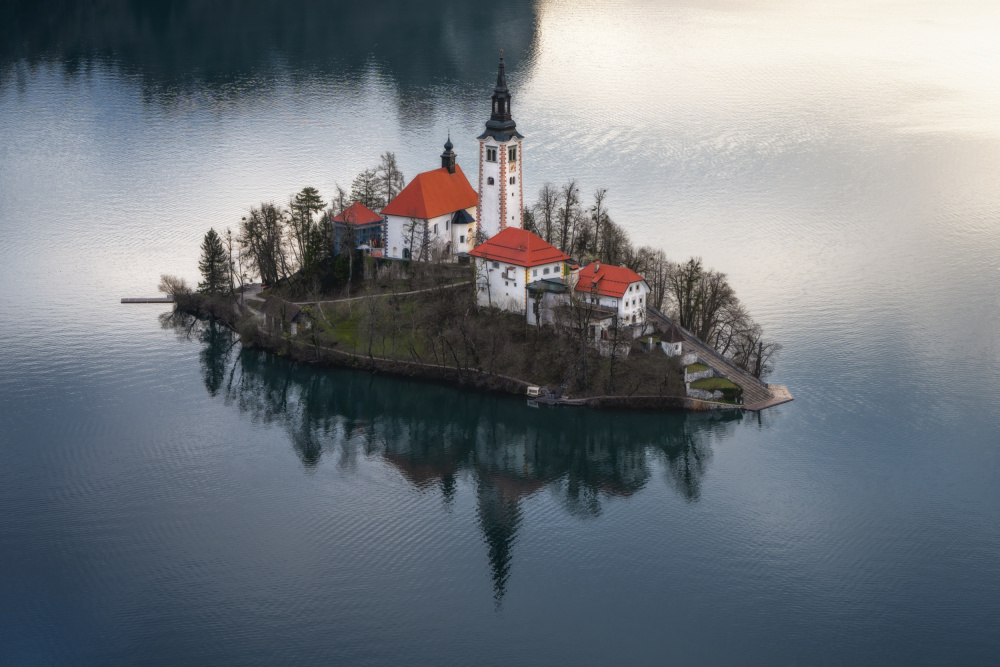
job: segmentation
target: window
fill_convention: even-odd
[[[465,243],[465,237],[464,235],[460,235],[460,243]]]
[[[517,152],[517,147],[512,146],[508,148],[508,162],[516,162]]]
[[[499,269],[499,263],[497,262],[493,262],[493,268],[495,269]]]
[[[509,286],[509,284],[506,280],[505,282],[505,286]]]
[[[445,223],[445,227],[446,231],[450,229],[450,221],[446,220]]]
[[[491,162],[497,162],[497,147],[493,146],[486,146],[486,161]]]
[[[394,246],[392,249],[392,256],[396,257],[398,253],[397,251],[397,247]]]
[[[410,251],[408,248],[404,248],[403,251],[403,259],[409,259],[410,257]]]
[[[533,277],[537,277],[538,273],[538,271],[537,269],[533,269],[532,274]]]
[[[435,223],[433,229],[433,231],[435,235],[438,234],[438,224]]]
[[[543,273],[544,275],[548,275],[550,272],[550,268],[546,267],[545,269],[544,267]]]
[[[516,181],[516,178],[513,176],[511,176],[509,180],[510,185],[514,185]]]
[[[487,184],[490,185],[494,185],[495,183],[495,181],[493,177],[488,177],[487,180]]]

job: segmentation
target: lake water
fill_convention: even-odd
[[[863,1],[512,2],[501,10],[445,0],[371,8],[339,3],[106,3],[81,9],[52,0],[0,9],[0,664],[994,664],[1000,651],[1000,336],[1000,7],[995,2]],[[797,400],[759,415],[723,418],[528,408],[523,400],[343,371],[317,371],[238,348],[224,332],[170,320],[162,306],[121,306],[119,297],[153,295],[160,272],[197,278],[198,245],[207,228],[234,226],[247,207],[313,186],[325,195],[391,149],[408,177],[435,166],[449,130],[461,164],[471,173],[501,45],[505,48],[529,202],[544,182],[578,178],[585,195],[606,186],[612,215],[637,241],[724,270],[754,315],[785,347],[772,380],[787,385]]]

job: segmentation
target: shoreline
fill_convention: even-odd
[[[701,412],[727,410],[748,410],[746,405],[716,402],[686,396],[644,395],[604,395],[576,398],[554,398],[531,399],[527,395],[527,388],[535,383],[514,377],[500,374],[490,374],[477,369],[435,365],[423,362],[397,360],[349,352],[326,346],[313,345],[273,335],[269,335],[258,327],[254,328],[254,340],[248,340],[240,331],[238,316],[233,307],[217,302],[207,302],[197,294],[175,299],[175,309],[201,319],[210,319],[220,323],[240,335],[240,344],[248,348],[259,350],[303,364],[313,366],[351,369],[404,378],[419,379],[482,391],[522,397],[536,405],[567,406],[604,410]]]

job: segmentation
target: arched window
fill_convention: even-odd
[[[516,181],[516,178],[513,176],[511,176],[509,180],[509,184],[514,185]]]
[[[487,180],[487,184],[489,185],[493,185],[495,184],[495,180],[494,177],[488,177]]]
[[[409,259],[410,257],[410,252],[409,248],[404,248],[403,251],[403,259]]]

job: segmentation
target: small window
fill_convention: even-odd
[[[445,220],[445,227],[446,231],[450,229],[450,221]]]
[[[508,162],[516,162],[517,154],[517,148],[513,146],[508,148]]]
[[[487,180],[487,184],[490,185],[494,185],[495,183],[495,179],[492,177],[488,177]]]
[[[433,230],[434,234],[438,234],[438,224],[434,224]]]
[[[543,273],[544,275],[548,275],[550,272],[550,268],[546,267],[545,269],[544,267]]]
[[[460,243],[465,243],[465,237],[464,235],[460,235]]]
[[[397,256],[398,254],[397,247],[393,247],[392,252],[392,256]]]
[[[497,162],[497,147],[488,146],[486,149],[486,161],[491,162]]]
[[[505,281],[505,286],[509,286],[509,285],[508,281]]]
[[[509,180],[510,185],[514,185],[516,181],[516,178],[513,176],[511,176]]]
[[[408,248],[404,248],[403,251],[403,259],[409,259],[410,257],[410,251]]]
[[[493,268],[495,269],[499,269],[499,263],[497,262],[493,262]]]

